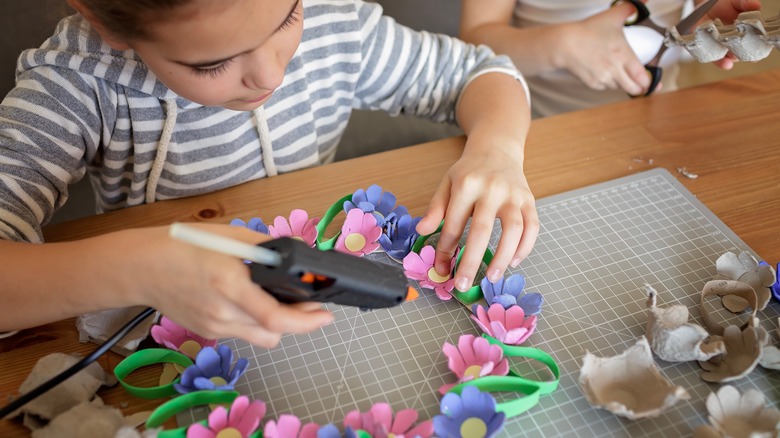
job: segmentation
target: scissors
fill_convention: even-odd
[[[664,36],[664,44],[662,44],[655,56],[648,62],[644,66],[651,78],[651,83],[647,91],[643,96],[648,96],[655,91],[662,78],[662,69],[658,65],[661,58],[668,46],[666,44],[670,36],[670,29],[664,28],[653,22],[650,18],[650,12],[645,4],[640,0],[613,0],[610,7],[614,6],[623,2],[629,2],[636,10],[636,14],[626,22],[625,26],[629,26],[638,25],[647,27],[652,29]],[[714,5],[719,0],[709,0],[699,6],[686,17],[681,20],[677,25],[673,26],[680,35],[688,34],[693,28]]]

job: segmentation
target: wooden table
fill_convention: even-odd
[[[778,70],[535,121],[527,143],[525,171],[535,196],[540,198],[660,166],[676,174],[679,167],[699,175],[695,180],[679,175],[680,181],[764,259],[773,264],[780,260],[780,85],[780,74]],[[443,174],[461,154],[464,138],[451,138],[256,181],[204,196],[162,202],[48,227],[44,230],[47,242],[74,240],[125,228],[166,224],[176,221],[227,222],[234,218],[287,216],[293,208],[302,208],[314,215],[321,215],[330,204],[342,196],[375,183],[394,193],[413,215],[421,215]],[[96,346],[79,343],[73,319],[25,330],[10,339],[0,340],[0,403],[6,403],[39,358],[54,351],[87,354]],[[117,387],[98,392],[108,404],[122,407],[125,414],[151,409],[159,403],[135,399]],[[28,431],[17,422],[0,422],[0,437],[28,436]],[[104,369],[112,370],[121,357],[110,353],[99,360]],[[155,374],[151,371],[139,372],[134,383],[153,385]]]

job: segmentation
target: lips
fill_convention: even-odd
[[[255,99],[243,100],[241,100],[241,102],[248,103],[256,103],[266,99],[272,95],[273,91],[268,93],[267,93]]]

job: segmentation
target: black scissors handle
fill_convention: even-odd
[[[636,9],[636,14],[629,18],[623,26],[644,25],[662,33],[665,31],[650,20],[650,12],[646,5],[640,0],[612,0],[610,7],[625,2],[629,3]],[[646,92],[642,96],[648,96],[653,93],[661,82],[662,74],[662,69],[656,65],[665,48],[663,45],[658,53],[651,61],[644,65],[645,69],[650,77],[650,84]],[[631,97],[638,97],[641,95],[631,95]]]
[[[636,11],[636,15],[632,16],[629,20],[626,21],[625,26],[630,26],[638,24],[646,20],[650,17],[650,12],[646,5],[640,0],[613,0],[610,5],[611,8],[620,3],[627,2],[632,4]]]

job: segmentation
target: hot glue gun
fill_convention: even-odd
[[[311,301],[351,306],[367,309],[390,308],[418,297],[417,290],[410,286],[402,267],[376,262],[331,250],[323,251],[310,247],[298,239],[284,237],[253,245],[218,235],[176,222],[170,229],[171,236],[195,245],[242,258],[248,262],[252,280],[281,302],[289,303]]]

